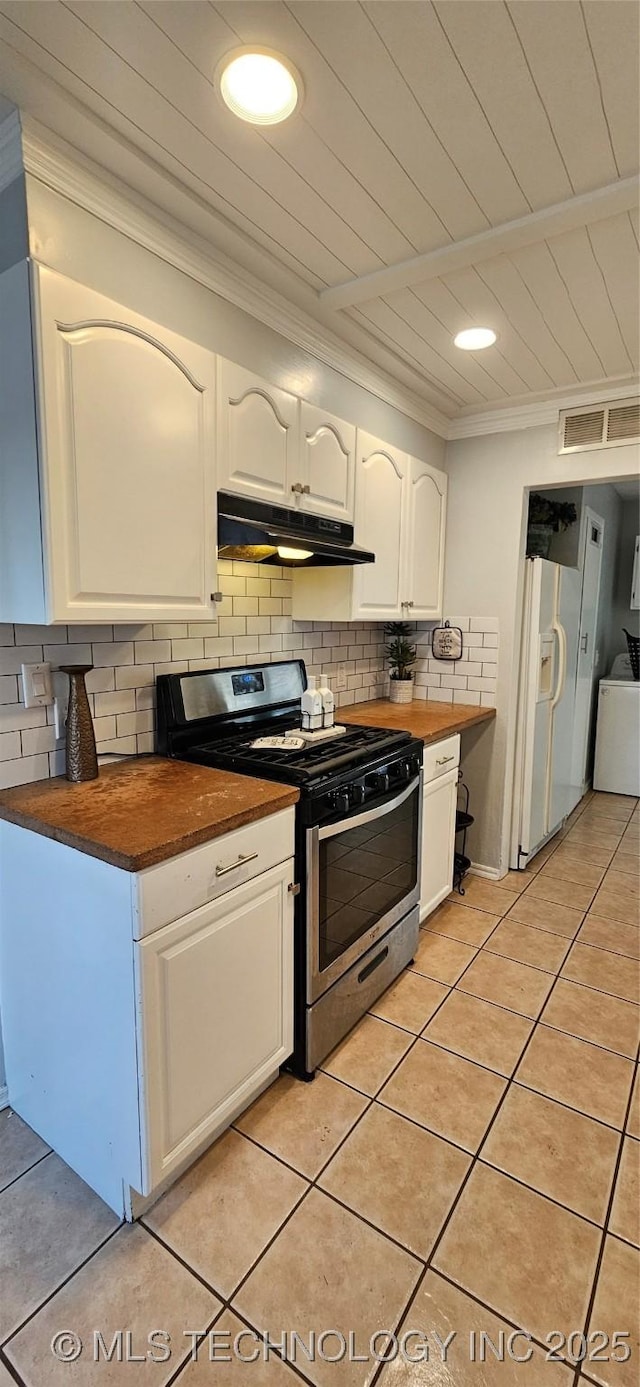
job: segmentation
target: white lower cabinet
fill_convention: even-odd
[[[288,808],[138,873],[131,873],[11,823],[0,821],[0,997],[10,1106],[122,1217],[135,1215],[236,1117],[276,1075],[293,1048],[294,809]]]
[[[458,772],[460,749],[460,736],[455,736],[425,748],[424,767],[420,915],[421,921],[432,913],[451,891],[453,882]]]
[[[137,944],[140,995],[140,1022],[142,1042],[142,1081],[146,1137],[146,1192],[158,1185],[208,1138],[213,1138],[230,1122],[290,1054],[293,1047],[293,940],[292,863],[284,862]]]

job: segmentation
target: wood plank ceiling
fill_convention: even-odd
[[[326,0],[220,0],[0,0],[0,89],[64,135],[56,104],[62,91],[101,128],[159,168],[238,233],[238,261],[247,245],[262,248],[264,277],[281,287],[283,271],[325,323],[321,293],[632,177],[638,173],[638,6],[610,0]],[[468,256],[469,263],[381,292],[374,286],[329,315],[334,331],[352,340],[355,329],[373,359],[397,366],[397,375],[450,417],[605,382],[626,385],[638,370],[639,237],[637,207],[594,220],[587,208],[580,224],[489,255]],[[304,77],[305,97],[301,110],[283,126],[256,128],[234,119],[215,95],[212,75],[222,54],[251,41],[274,48],[291,58]],[[451,340],[462,327],[491,325],[499,336],[496,346],[478,355],[459,352]],[[34,70],[50,79],[32,98],[28,74]],[[82,149],[84,125],[77,121],[77,144]]]

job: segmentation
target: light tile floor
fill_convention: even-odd
[[[630,797],[593,794],[583,799],[565,829],[522,874],[509,873],[501,883],[469,878],[465,896],[446,901],[424,927],[413,964],[328,1060],[311,1086],[283,1076],[136,1226],[125,1227],[14,1114],[0,1113],[0,1387],[85,1387],[134,1382],[185,1387],[294,1387],[303,1380],[321,1387],[445,1387],[578,1387],[634,1387],[639,1380],[640,1106],[638,1091],[640,810]],[[250,1364],[229,1352],[234,1338],[248,1329],[276,1341],[296,1331],[306,1346],[288,1367],[274,1348]],[[416,1334],[386,1367],[370,1355],[370,1337],[383,1330]],[[60,1330],[80,1334],[84,1351],[73,1364],[55,1359],[50,1343]],[[521,1357],[480,1361],[482,1331]],[[151,1330],[168,1331],[170,1356],[163,1362],[130,1362],[133,1355],[163,1356],[162,1340],[146,1343]],[[110,1348],[116,1330],[124,1333],[109,1361],[94,1362],[94,1329]],[[348,1342],[346,1358],[334,1332],[308,1357],[313,1332],[340,1331]],[[192,1360],[187,1331],[213,1331]],[[552,1332],[560,1362],[547,1361],[546,1336]],[[437,1344],[454,1332],[444,1368]],[[256,1347],[247,1337],[238,1346],[246,1360]]]

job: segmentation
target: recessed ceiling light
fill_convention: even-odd
[[[460,332],[454,337],[454,345],[460,349],[470,351],[481,350],[494,344],[496,340],[496,334],[492,329],[479,327],[467,329]]]
[[[302,82],[299,74],[289,61],[270,49],[254,46],[239,48],[226,55],[216,69],[216,78],[222,98],[230,110],[243,120],[260,125],[271,125],[285,120],[299,105],[302,98]]]

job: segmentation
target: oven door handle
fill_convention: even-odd
[[[336,824],[320,827],[318,831],[318,839],[322,841],[382,817],[402,804],[412,794],[419,788],[422,777],[422,771],[407,786],[400,794],[373,809],[364,811],[357,815],[345,817]]]

